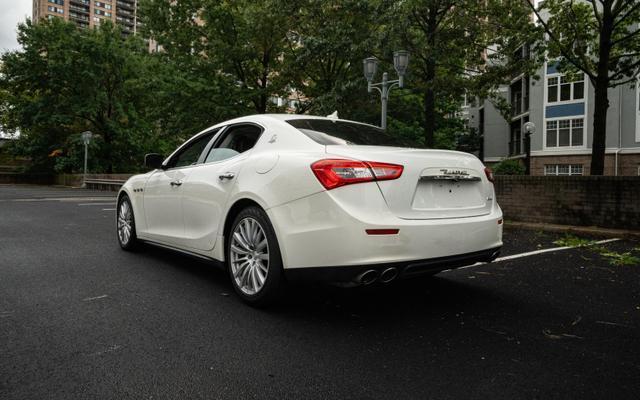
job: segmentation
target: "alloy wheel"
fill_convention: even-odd
[[[259,292],[265,284],[269,269],[269,249],[267,237],[263,228],[257,220],[251,217],[247,217],[238,222],[232,234],[230,249],[230,263],[232,276],[238,288],[244,293],[248,295],[253,295]]]
[[[127,245],[131,239],[133,220],[133,215],[130,203],[126,200],[123,200],[120,204],[118,212],[117,223],[117,227],[118,237],[122,245]]]

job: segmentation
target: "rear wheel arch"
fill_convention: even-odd
[[[243,198],[236,201],[230,208],[226,215],[223,230],[224,243],[225,253],[228,242],[230,232],[234,221],[237,215],[244,209],[248,207],[253,206],[260,208],[264,211],[264,208],[260,204],[253,200],[248,198]]]
[[[258,207],[268,215],[269,214],[263,206],[258,201],[244,196],[243,198],[237,199],[230,208],[225,217],[223,231],[222,230],[223,240],[223,249],[225,261],[228,255],[226,255],[229,236],[235,217],[245,208],[253,206]],[[278,240],[279,248],[283,260],[283,264],[286,265],[286,255],[282,246],[282,242],[280,240],[279,228],[277,224],[273,219],[269,218],[270,223]]]

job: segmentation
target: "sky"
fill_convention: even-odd
[[[32,0],[0,0],[0,10],[3,10],[0,14],[0,52],[4,52],[8,50],[13,50],[18,48],[16,28],[18,23],[25,21],[27,17],[31,17],[32,13]]]

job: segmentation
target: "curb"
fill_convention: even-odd
[[[615,238],[629,238],[640,239],[640,231],[632,230],[616,229],[604,228],[593,226],[577,226],[553,224],[511,221],[506,220],[504,224],[508,227],[512,227],[530,230],[537,230],[553,232],[562,232],[589,235],[594,235]]]

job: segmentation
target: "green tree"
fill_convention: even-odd
[[[2,110],[1,126],[6,131],[21,131],[18,149],[33,158],[35,166],[52,167],[52,161],[48,156],[53,150],[62,149],[64,155],[76,159],[58,163],[58,168],[78,168],[78,158],[74,149],[81,131],[90,130],[98,136],[99,147],[93,155],[97,162],[94,169],[107,172],[129,171],[132,166],[140,167],[140,153],[155,146],[154,126],[147,117],[147,105],[152,94],[147,88],[145,72],[149,70],[151,62],[142,42],[136,38],[123,39],[119,28],[107,22],[95,29],[79,31],[74,24],[57,19],[33,24],[29,21],[18,26],[18,40],[23,49],[3,54],[0,78],[0,106]]]
[[[182,1],[160,0],[144,0],[139,4],[145,28],[145,34],[159,43],[170,58],[188,69],[206,70],[221,81],[225,81],[227,101],[234,103],[241,114],[250,112],[265,113],[269,106],[269,98],[274,95],[285,95],[289,84],[281,75],[285,47],[288,43],[287,35],[290,31],[292,18],[295,11],[294,3],[283,0],[190,0]]]
[[[288,40],[282,74],[300,96],[300,104],[297,111],[328,114],[338,110],[343,117],[351,116],[352,111],[359,115],[357,108],[367,108],[371,115],[371,109],[362,72],[362,59],[378,52],[380,40],[383,34],[383,26],[377,23],[385,9],[379,3],[366,0],[299,0],[291,29],[287,36]]]
[[[591,171],[591,175],[602,175],[604,171],[607,111],[609,106],[608,89],[633,82],[637,79],[640,62],[640,2],[625,0],[589,0],[582,2],[567,0],[545,0],[537,10],[528,0],[524,0],[536,15],[547,36],[547,48],[550,59],[559,59],[559,69],[570,74],[585,73],[594,87],[595,93]]]
[[[461,104],[467,85],[467,71],[482,63],[481,55],[476,46],[475,39],[480,33],[478,19],[474,13],[477,8],[476,1],[454,0],[410,0],[412,1],[395,2],[388,17],[390,26],[396,26],[397,42],[411,52],[411,84],[421,92],[423,97],[424,143],[425,147],[434,147],[436,143],[436,132],[442,127],[440,123],[447,120],[438,117],[447,116],[451,119],[455,114],[449,112],[448,106],[453,102]],[[406,21],[406,24],[398,24],[397,20]]]

